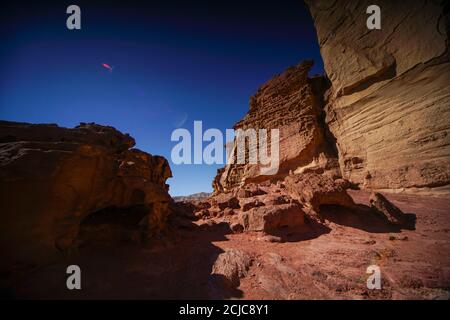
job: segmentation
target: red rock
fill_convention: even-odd
[[[55,248],[65,251],[70,249],[75,243],[81,221],[89,214],[108,207],[125,207],[138,204],[146,204],[150,211],[147,224],[151,232],[158,232],[164,228],[169,211],[167,206],[171,200],[165,180],[172,176],[168,163],[163,157],[151,155],[136,149],[130,149],[134,144],[134,139],[112,128],[93,124],[83,124],[73,129],[62,128],[55,125],[37,125],[0,121],[0,193],[1,231],[2,235],[1,248],[3,253],[2,262],[7,268],[17,261],[35,263],[43,261],[56,254]]]
[[[223,212],[225,216],[231,216],[235,214],[235,213],[234,209],[230,208],[225,208]]]
[[[220,210],[224,210],[225,208],[238,209],[240,208],[239,201],[233,194],[229,193],[223,193],[225,194],[220,194],[217,196],[213,198],[212,202],[213,206],[217,206]]]
[[[313,173],[309,173],[305,174],[287,176],[284,181],[287,191],[291,197],[303,203],[308,205],[311,209],[319,214],[321,205],[338,205],[350,208],[353,208],[355,205],[352,199],[348,194],[343,183],[337,183],[332,179],[325,175],[321,175]]]
[[[227,287],[231,288],[239,286],[240,279],[246,276],[248,270],[252,263],[252,259],[249,254],[241,250],[234,249],[230,249],[219,255],[212,268],[211,275],[217,275],[221,276],[222,284]]]
[[[256,184],[250,184],[246,186],[241,188],[237,191],[237,197],[240,198],[248,198],[266,194],[267,192],[260,188],[260,186]]]
[[[329,146],[324,128],[322,103],[323,94],[327,86],[327,80],[323,77],[308,78],[308,73],[313,65],[313,61],[305,61],[295,66],[290,67],[281,74],[276,76],[262,85],[250,100],[249,111],[244,118],[234,125],[234,129],[267,129],[279,129],[280,137],[279,149],[280,153],[279,172],[274,176],[262,176],[259,164],[231,164],[218,171],[213,183],[213,187],[216,193],[227,192],[234,188],[254,183],[259,185],[266,180],[273,178],[283,179],[290,171],[303,170],[304,168],[315,167],[319,168],[322,172],[329,169],[337,170],[338,164],[336,160],[337,156]],[[249,190],[243,190],[238,197],[250,197],[255,195]]]
[[[172,203],[172,209],[176,215],[185,217],[186,218],[191,219],[195,218],[196,214],[195,214],[198,210],[198,208],[194,203],[186,201],[177,201],[179,202]]]
[[[397,207],[388,200],[380,193],[372,192],[369,200],[371,208],[381,217],[391,224],[398,225],[402,225],[406,223],[406,217],[404,213]]]
[[[299,204],[294,203],[266,207],[260,207],[254,208],[244,213],[240,217],[241,223],[246,231],[264,231],[266,232],[275,231],[283,227],[296,227],[304,224],[304,212]]]
[[[258,199],[251,198],[249,199],[245,199],[240,201],[240,205],[242,209],[244,212],[249,210],[252,208],[263,206],[265,205],[263,202]]]
[[[230,224],[230,229],[231,229],[233,233],[240,233],[244,231],[244,227],[239,223],[235,222]]]
[[[271,206],[272,205],[277,205],[284,204],[288,203],[292,201],[292,200],[293,199],[286,195],[282,195],[278,193],[274,193],[276,194],[269,194],[261,199],[265,205]]]
[[[204,209],[204,210],[199,211],[195,213],[195,215],[196,217],[201,219],[204,218],[210,217],[211,215],[210,211],[208,209]]]
[[[325,107],[326,123],[336,140],[339,148],[339,162],[342,176],[360,187],[369,189],[400,190],[435,194],[450,194],[450,134],[449,125],[450,85],[449,76],[450,72],[449,55],[448,10],[448,1],[428,1],[424,0],[406,1],[379,0],[375,3],[370,0],[355,1],[351,0],[330,1],[326,0],[306,0],[315,24],[325,69],[332,85],[326,94],[327,100]],[[382,14],[382,28],[380,32],[367,30],[365,10],[374,3],[381,7]]]

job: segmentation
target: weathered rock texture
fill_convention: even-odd
[[[327,94],[326,111],[326,121],[337,142],[340,166],[343,177],[366,188],[398,190],[409,190],[434,188],[430,192],[447,191],[450,180],[450,63],[448,47],[449,23],[449,10],[447,1],[402,1],[380,0],[375,3],[381,7],[381,30],[368,30],[366,26],[366,8],[374,2],[367,0],[353,1],[306,0],[314,20],[326,72],[332,84]]]
[[[302,209],[302,206],[297,203],[289,203],[287,204],[282,204],[276,205],[255,207],[244,213],[240,216],[241,223],[246,231],[254,231],[275,232],[285,227],[296,227],[304,225],[304,213]]]
[[[371,208],[381,217],[391,224],[398,225],[404,225],[406,221],[406,216],[400,209],[390,202],[381,194],[376,192],[372,192],[370,196],[369,201]]]
[[[289,195],[295,199],[305,204],[306,207],[316,213],[320,213],[320,206],[325,205],[337,205],[348,208],[354,208],[354,203],[353,201],[346,191],[348,187],[348,183],[340,179],[334,180],[324,175],[312,173],[307,173],[300,175],[292,175],[285,178],[284,184]]]
[[[239,285],[240,278],[245,277],[250,266],[251,266],[252,260],[251,256],[247,253],[243,251],[235,249],[230,249],[225,252],[220,254],[212,267],[212,270],[211,274],[217,276],[219,282],[226,287],[233,288]]]
[[[333,178],[342,177],[361,187],[372,189],[395,191],[423,191],[437,194],[450,192],[450,55],[448,50],[449,10],[444,1],[378,1],[382,16],[382,30],[368,30],[366,9],[373,2],[347,0],[341,1],[307,0],[316,27],[326,72],[332,86],[322,77],[307,78],[312,62],[304,62],[287,70],[264,84],[250,100],[250,109],[246,116],[235,125],[235,129],[271,129],[276,128],[280,130],[280,168],[277,175],[265,176],[261,174],[259,165],[243,164],[232,164],[220,169],[212,184],[216,193],[225,192],[248,183],[282,179],[291,171],[297,174],[326,172]]]
[[[260,232],[269,236],[268,241],[275,239],[269,235],[279,235],[289,233],[309,233],[314,224],[319,225],[323,219],[320,213],[323,206],[339,206],[349,210],[357,209],[355,204],[347,192],[349,185],[347,180],[335,179],[323,173],[308,172],[299,174],[290,174],[283,179],[276,182],[268,181],[256,183],[250,183],[232,189],[228,192],[214,194],[203,202],[191,202],[189,209],[192,215],[201,220],[201,223],[224,223],[229,225],[229,230],[235,233],[248,232]]]
[[[220,170],[212,184],[216,192],[228,191],[235,187],[254,182],[259,182],[269,179],[277,179],[285,177],[291,171],[302,172],[306,170],[317,170],[317,168],[337,167],[337,162],[334,158],[333,150],[327,142],[326,133],[322,124],[323,120],[322,97],[328,83],[324,77],[308,78],[308,73],[312,65],[312,61],[306,61],[289,68],[283,73],[275,77],[260,87],[255,95],[250,98],[250,109],[246,116],[234,126],[234,129],[266,129],[270,139],[270,129],[279,129],[280,136],[279,149],[280,163],[278,173],[269,177],[261,174],[259,164],[249,164],[248,154],[245,164],[231,164]],[[234,150],[238,144],[235,142]]]
[[[168,205],[171,200],[165,180],[171,176],[170,166],[163,157],[151,155],[136,149],[131,149],[135,144],[134,139],[112,128],[93,124],[82,124],[73,129],[62,128],[55,125],[37,125],[0,121],[0,243],[2,255],[2,265],[13,267],[28,266],[53,255],[58,249],[63,251],[73,246],[82,220],[91,213],[111,206],[124,207],[139,204],[148,205],[149,213],[145,223],[151,230],[158,230],[164,227]]]

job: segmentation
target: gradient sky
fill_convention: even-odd
[[[174,177],[168,180],[171,195],[182,195],[211,190],[211,182],[219,166],[197,165],[174,165],[170,160],[171,149],[176,143],[170,141],[171,133],[186,119],[182,127],[192,130],[194,120],[202,120],[204,129],[217,128],[224,131],[244,116],[248,109],[249,97],[255,93],[259,86],[288,67],[306,59],[312,59],[316,62],[312,73],[323,73],[323,67],[311,18],[302,1],[166,1],[95,1],[60,1],[49,3],[41,1],[12,1],[1,9],[0,84],[0,119],[37,123],[56,123],[61,126],[72,127],[82,122],[93,122],[113,126],[123,132],[130,133],[137,141],[136,147],[146,152],[165,156],[170,162]],[[74,31],[66,29],[66,7],[72,4],[80,5],[82,17],[82,29]],[[102,67],[103,62],[115,67],[112,73]]]

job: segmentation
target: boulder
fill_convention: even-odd
[[[244,212],[249,210],[252,208],[263,206],[265,205],[263,202],[256,198],[247,198],[245,199],[240,201],[240,205],[242,209]]]
[[[288,203],[290,204],[285,204],[273,206],[267,206],[254,208],[240,215],[240,222],[246,231],[257,231],[272,232],[284,227],[297,227],[304,224],[304,212],[301,205],[297,203]]]
[[[291,197],[305,204],[316,213],[320,213],[320,205],[337,205],[349,208],[354,208],[355,204],[353,200],[346,191],[347,186],[346,183],[341,180],[336,181],[325,175],[313,173],[306,173],[308,174],[293,175],[286,177],[284,181],[285,186],[288,193]]]
[[[235,209],[239,209],[240,207],[239,201],[238,198],[231,193],[222,193],[212,198],[212,204],[213,206],[217,206],[220,210],[223,210],[227,208]]]
[[[369,203],[370,201],[370,206],[374,212],[375,212],[386,221],[391,224],[396,225],[403,225],[407,222],[406,215],[397,207],[388,200],[380,193],[376,192],[372,192],[370,196]]]
[[[246,276],[248,270],[252,263],[252,259],[250,255],[246,252],[241,250],[235,249],[229,249],[222,253],[218,256],[212,268],[211,274],[215,276],[219,283],[225,287],[232,288],[238,287],[240,283],[240,279]]]
[[[244,231],[244,227],[242,226],[243,225],[237,222],[235,222],[230,224],[230,228],[233,233],[242,233]]]

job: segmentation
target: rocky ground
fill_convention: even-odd
[[[325,221],[319,226],[307,222],[303,227],[275,236],[260,232],[232,233],[227,224],[210,218],[186,223],[175,232],[176,236],[138,244],[132,241],[111,242],[100,239],[80,248],[76,257],[70,258],[41,267],[16,280],[15,290],[6,293],[15,297],[30,298],[195,298],[295,299],[450,299],[450,221],[448,217],[449,199],[424,197],[413,195],[388,195],[389,199],[403,211],[416,216],[415,227],[403,229],[387,224],[373,216],[368,207],[369,193],[364,191],[349,191],[359,208],[351,210],[340,207],[325,207],[320,211]],[[82,267],[82,291],[68,291],[65,285],[67,265],[75,263]],[[382,290],[367,290],[366,285],[366,267],[374,264],[380,266],[382,278]],[[95,228],[103,225],[104,230],[110,230],[110,222],[100,220]]]

